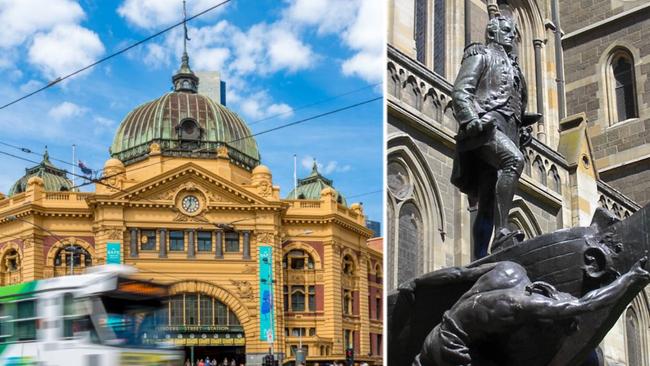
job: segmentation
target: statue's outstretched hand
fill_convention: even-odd
[[[647,255],[643,257],[633,265],[630,271],[630,273],[640,280],[647,283],[650,282],[650,272],[649,272],[644,268],[648,260],[648,259]]]

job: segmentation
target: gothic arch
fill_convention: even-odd
[[[244,328],[245,336],[250,339],[257,335],[256,330],[256,323],[252,319],[246,307],[238,298],[222,287],[207,282],[189,280],[176,282],[170,286],[170,296],[183,293],[201,293],[212,297],[219,300],[235,313],[235,314]],[[279,312],[279,309],[274,310]]]
[[[624,314],[627,318],[628,311],[633,311],[637,322],[637,327],[636,331],[638,332],[639,347],[636,360],[638,361],[640,365],[647,365],[650,360],[650,336],[649,332],[650,326],[650,303],[646,292],[642,292],[636,296]],[[629,344],[627,328],[626,329],[626,353],[629,352],[628,348]],[[630,360],[630,355],[628,354],[628,360]],[[628,325],[626,320],[626,322],[626,328]]]
[[[287,254],[292,250],[302,250],[306,252],[311,256],[314,261],[314,267],[317,269],[322,269],[322,262],[320,256],[316,250],[311,246],[305,243],[301,242],[293,242],[283,247],[282,252],[283,258]]]
[[[53,266],[55,257],[60,250],[67,246],[72,245],[77,245],[81,247],[89,253],[92,259],[93,264],[97,264],[97,259],[95,255],[95,250],[94,246],[84,240],[74,237],[66,237],[56,242],[49,250],[46,259],[45,266]]]
[[[534,215],[524,200],[519,197],[516,197],[513,202],[513,207],[509,214],[509,221],[511,221],[523,230],[526,235],[526,240],[542,234],[542,231]]]
[[[393,222],[388,226],[393,228],[389,234],[388,253],[393,257],[388,259],[389,266],[385,271],[385,276],[388,280],[389,286],[397,284],[397,273],[399,251],[396,247],[400,241],[399,236],[399,220],[401,208],[407,202],[414,202],[421,216],[423,231],[422,240],[422,268],[418,268],[417,273],[423,273],[433,270],[434,254],[436,250],[441,250],[444,239],[445,226],[446,222],[444,212],[442,208],[443,202],[438,185],[430,167],[423,155],[411,137],[406,134],[401,133],[389,136],[387,145],[388,164],[396,162],[405,167],[410,175],[412,189],[408,195],[397,200],[389,191],[388,209],[392,209],[391,215]]]
[[[644,84],[647,77],[639,68],[639,61],[641,58],[640,50],[632,44],[621,40],[617,40],[605,49],[599,60],[601,78],[599,82],[600,96],[604,103],[601,103],[601,115],[602,119],[609,122],[603,128],[613,125],[620,121],[617,114],[615,90],[615,81],[611,70],[612,64],[616,59],[623,58],[629,59],[632,67],[632,73],[633,95],[637,118],[644,103],[638,92],[638,86]]]

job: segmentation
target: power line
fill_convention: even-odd
[[[361,106],[378,100],[382,100],[383,96],[370,99],[350,105],[316,115],[286,124],[282,125],[266,130],[246,136],[227,142],[228,144],[253,137],[257,136],[271,132],[288,127],[296,125],[316,119],[333,114]]]
[[[44,86],[25,95],[19,98],[0,106],[0,110],[1,110],[14,104],[30,97],[55,85],[67,79],[93,67],[125,52],[144,43],[165,33],[183,24],[187,21],[194,19],[219,7],[233,0],[226,0],[217,4],[182,21],[168,27],[158,32],[119,50],[84,67],[66,75],[61,77],[58,77]]]
[[[340,94],[334,96],[329,98],[318,101],[301,106],[286,112],[280,113],[258,120],[252,122],[248,124],[249,126],[254,125],[261,122],[292,113],[296,111],[300,110],[321,104],[334,100],[341,98],[341,97],[356,93],[382,84],[381,82],[369,85],[359,88]]]
[[[373,194],[381,193],[384,192],[383,189],[381,190],[377,190],[354,195],[346,197],[348,199],[352,198],[365,196]]]

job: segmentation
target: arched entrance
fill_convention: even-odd
[[[189,359],[194,366],[197,360],[216,360],[215,364],[223,364],[224,360],[228,360],[228,365],[238,365],[246,363],[246,331],[251,331],[246,326],[249,317],[244,309],[234,297],[215,285],[199,282],[184,282],[173,285],[170,290],[171,295],[168,302],[156,315],[157,331],[156,338],[160,341],[172,343],[185,351],[185,359]]]

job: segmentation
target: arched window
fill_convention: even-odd
[[[203,293],[183,293],[171,297],[167,305],[170,309],[165,309],[165,313],[169,312],[169,318],[162,316],[159,318],[165,322],[169,321],[169,326],[216,326],[225,327],[240,326],[241,324],[235,313],[225,304],[219,300]],[[168,324],[160,323],[158,324],[165,326]]]
[[[632,308],[629,308],[626,313],[626,336],[627,350],[628,366],[642,366],[641,355],[641,344],[640,331],[641,331],[636,313]]]
[[[54,267],[64,267],[69,268],[71,261],[74,268],[79,268],[88,267],[92,266],[92,257],[87,250],[80,246],[81,245],[68,245],[59,249],[55,255],[54,260]]]
[[[624,54],[622,54],[614,59],[611,65],[612,69],[615,91],[616,107],[618,121],[621,121],[637,117],[634,79],[633,66],[633,62],[631,58]]]
[[[422,264],[422,258],[419,247],[422,231],[422,219],[418,208],[411,202],[407,202],[401,208],[399,216],[398,249],[398,284],[404,281],[414,277],[418,274]]]
[[[301,312],[305,311],[305,297],[304,286],[292,286],[291,293],[291,311],[296,312]]]
[[[304,250],[294,249],[289,252],[284,256],[283,261],[283,268],[288,269],[297,270],[310,269],[308,270],[314,269],[314,261],[312,257],[306,252]]]
[[[607,86],[608,102],[610,122],[614,123],[638,117],[638,111],[636,97],[636,91],[634,67],[634,60],[631,53],[626,49],[618,47],[610,54],[607,63]]]

